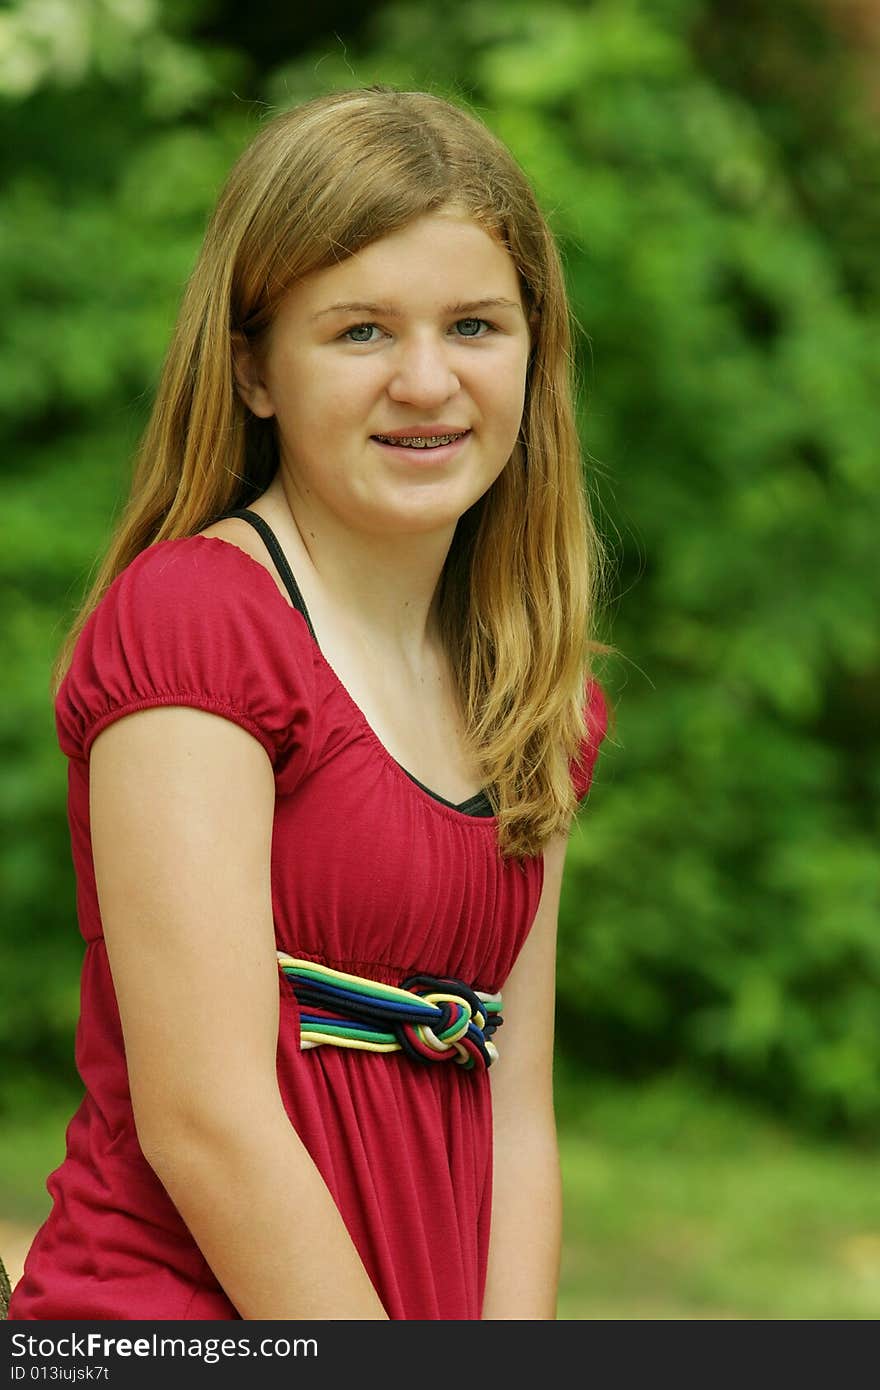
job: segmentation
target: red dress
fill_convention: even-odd
[[[31,1246],[10,1306],[10,1320],[233,1319],[239,1317],[136,1141],[121,1028],[96,896],[89,827],[89,749],[98,732],[126,713],[161,704],[195,706],[235,721],[261,742],[273,763],[276,788],[271,873],[275,936],[280,950],[397,985],[417,973],[452,976],[488,993],[501,990],[535,917],[543,882],[543,856],[504,861],[497,852],[496,823],[482,794],[456,807],[422,785],[389,754],[323,657],[292,575],[283,575],[296,607],[288,606],[267,569],[239,548],[219,538],[196,536],[157,542],[140,553],[114,581],[85,625],[55,705],[59,745],[69,760],[69,818],[80,930],[85,942],[75,1060],[86,1092],[66,1131],[66,1158],[46,1181],[54,1205]],[[281,971],[277,1074],[286,1111],[329,1188],[391,1319],[479,1319],[487,1266],[492,1178],[490,1074],[451,1063],[422,1064],[398,1052],[374,1053],[328,1045],[300,1050],[298,1001]],[[601,689],[589,685],[590,735],[570,768],[579,795],[586,795],[607,717]],[[295,1220],[295,1192],[278,1209]],[[495,1039],[503,1066],[504,1027]]]

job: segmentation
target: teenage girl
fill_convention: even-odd
[[[550,1319],[555,1316],[561,1233],[560,1177],[552,1088],[556,924],[568,830],[589,785],[608,710],[591,668],[600,548],[590,516],[572,402],[570,317],[558,249],[522,169],[476,116],[434,95],[379,86],[327,94],[269,119],[230,172],[187,287],[122,519],[58,660],[53,687],[59,744],[69,761],[69,819],[85,957],[76,1056],[86,1095],[68,1126],[66,1158],[46,1183],[54,1202],[11,1299],[11,1319]]]

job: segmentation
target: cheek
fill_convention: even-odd
[[[351,407],[339,385],[327,373],[321,374],[299,370],[286,375],[277,397],[279,421],[287,434],[305,440],[316,440],[333,433],[340,427]]]
[[[495,412],[499,417],[521,414],[524,405],[528,360],[521,352],[512,352],[509,357],[494,363],[491,371],[487,373],[484,379],[484,388],[486,399],[491,401]]]
[[[362,421],[365,408],[375,395],[375,383],[371,381],[367,373],[341,370],[325,362],[302,379],[298,388],[298,395],[303,404],[303,410],[315,427],[324,432],[333,433],[351,428]]]
[[[520,376],[508,380],[507,390],[498,393],[496,409],[496,414],[500,424],[506,433],[516,434],[520,426],[524,412],[526,388],[525,375],[524,370]]]

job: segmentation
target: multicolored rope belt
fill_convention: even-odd
[[[397,987],[277,952],[279,967],[291,983],[300,1007],[301,1049],[327,1044],[381,1052],[401,1050],[414,1060],[429,1062],[454,1061],[469,1070],[477,1064],[487,1069],[499,1055],[490,1037],[502,1023],[502,994],[480,993],[455,978],[414,974]]]

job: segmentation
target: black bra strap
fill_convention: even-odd
[[[240,517],[251,523],[261,536],[285,584],[294,606],[304,617],[316,646],[320,647],[303,598],[293,574],[276,536],[267,522],[247,507],[226,513],[224,517]],[[457,806],[430,789],[394,759],[397,764],[410,780],[418,785],[435,800],[466,814],[479,817],[490,817],[495,813],[484,789]]]
[[[239,517],[250,522],[261,536],[278,570],[291,598],[293,605],[304,617],[312,637],[318,646],[317,638],[301,592],[275,534],[264,518],[247,508],[227,512],[224,517]]]

